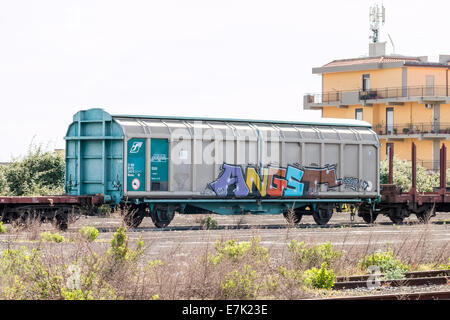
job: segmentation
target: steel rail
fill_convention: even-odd
[[[370,285],[371,287],[375,285],[379,287],[395,287],[408,286],[406,287],[415,286],[438,285],[445,285],[449,283],[450,279],[448,276],[442,276],[438,277],[412,278],[407,279],[383,280],[377,280],[377,279],[361,281],[336,282],[333,287],[334,290],[339,290],[361,288],[366,288]]]
[[[423,271],[409,272],[405,274],[405,279],[418,278],[434,277],[439,276],[450,276],[450,269],[445,269],[443,270],[437,270]],[[340,282],[365,281],[366,280],[370,278],[368,277],[375,276],[375,274],[372,275],[363,275],[349,276],[345,276],[337,277],[336,279],[336,283]],[[381,278],[385,275],[383,274],[377,274],[377,276]]]
[[[432,292],[405,293],[391,294],[377,295],[359,296],[355,296],[337,297],[321,299],[313,299],[316,300],[450,300],[450,291],[434,291]]]

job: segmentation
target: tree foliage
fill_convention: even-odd
[[[63,157],[47,150],[41,145],[31,145],[26,155],[22,157],[14,158],[9,165],[0,165],[0,195],[23,196],[51,195],[58,194],[62,194],[64,189],[64,174],[65,162]]]

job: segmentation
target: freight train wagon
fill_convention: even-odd
[[[312,215],[317,224],[327,224],[335,209],[341,208],[343,204],[363,205],[368,209],[380,198],[379,163],[379,139],[369,123],[355,120],[323,119],[315,122],[273,121],[125,115],[112,115],[101,109],[89,109],[76,113],[66,135],[66,194],[73,196],[103,195],[105,203],[128,208],[127,224],[134,227],[139,225],[144,217],[149,216],[157,227],[165,227],[172,221],[175,212],[188,214],[192,213],[241,214],[283,214],[298,223],[304,215]]]

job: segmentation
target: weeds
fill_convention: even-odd
[[[320,269],[314,267],[311,269],[305,271],[303,277],[304,281],[306,285],[312,288],[321,289],[331,289],[335,282],[336,277],[335,273],[331,270],[327,269],[327,263],[323,262]]]
[[[60,243],[65,241],[65,238],[58,233],[52,233],[48,231],[40,234],[41,238],[42,241],[46,241]]]
[[[288,269],[283,266],[279,266],[279,275],[274,282],[274,280],[269,278],[272,281],[271,286],[272,288],[276,287],[279,291],[270,290],[275,293],[282,294],[283,297],[287,299],[295,299],[300,296],[304,295],[301,289],[303,285],[303,270]]]
[[[370,236],[367,246],[344,244],[337,250],[329,243],[317,245],[307,245],[313,239],[306,239],[302,242],[286,238],[286,242],[282,247],[266,248],[259,237],[253,236],[249,241],[239,241],[235,239],[220,239],[214,243],[209,237],[214,237],[213,233],[205,233],[208,238],[203,240],[206,245],[188,251],[182,243],[164,251],[164,255],[154,255],[155,250],[150,250],[152,243],[144,243],[142,239],[131,240],[125,227],[118,228],[109,242],[95,241],[97,234],[93,227],[85,227],[65,241],[55,244],[55,234],[47,232],[45,237],[48,241],[26,241],[28,247],[14,247],[14,241],[3,244],[7,248],[0,252],[0,299],[57,299],[80,300],[121,299],[159,300],[170,299],[295,299],[311,297],[324,294],[323,290],[328,290],[333,287],[336,275],[360,273],[375,265],[390,279],[398,278],[411,267],[406,262],[419,266],[450,268],[448,245],[438,246],[431,252],[426,234],[411,240],[409,236],[402,241],[396,241],[391,249],[388,243],[383,251],[373,252],[378,241]],[[353,240],[346,236],[344,242]]]
[[[104,205],[98,206],[95,209],[95,211],[96,215],[101,216],[110,216],[112,212],[111,206],[107,204],[102,204]]]
[[[82,237],[88,241],[91,242],[95,241],[98,236],[99,232],[95,227],[89,227],[88,226],[81,228],[79,231]]]
[[[253,260],[257,263],[267,262],[269,258],[268,251],[267,249],[260,245],[260,238],[253,237],[251,242],[244,242],[238,243],[234,240],[223,241],[219,240],[215,244],[216,254],[210,257],[210,261],[215,265],[216,265],[226,259],[230,260],[235,262],[247,255],[253,258]]]
[[[449,256],[448,261],[449,262],[442,264],[439,265],[439,269],[447,270],[450,269],[450,258]]]
[[[296,269],[308,269],[314,267],[320,267],[324,262],[331,267],[335,261],[341,257],[343,253],[339,251],[334,250],[330,242],[324,244],[307,247],[304,242],[299,242],[294,239],[290,242],[288,246],[288,250],[292,258]]]
[[[410,266],[404,264],[399,260],[394,258],[394,254],[389,247],[388,251],[382,252],[376,252],[361,259],[358,264],[358,267],[364,271],[371,267],[375,267],[379,268],[380,272],[385,273],[384,279],[386,280],[399,279],[403,278],[405,273],[409,271]]]
[[[144,250],[143,249],[144,244],[141,237],[139,239],[137,243],[137,249],[133,250],[128,247],[128,238],[125,232],[126,228],[122,226],[118,228],[116,232],[113,234],[113,238],[111,241],[111,245],[107,252],[114,260],[119,262],[131,260],[129,261],[136,261],[142,254]]]
[[[0,221],[0,233],[6,233],[7,231],[7,226],[4,226],[2,221],[1,223]]]
[[[30,251],[23,247],[17,249],[8,249],[3,251],[0,259],[1,281],[3,289],[0,293],[0,297],[8,299],[52,299],[60,297],[60,288],[62,284],[62,276],[55,274],[42,264],[41,251],[34,249]],[[55,266],[53,270],[58,270],[59,266]]]
[[[218,223],[216,219],[213,216],[209,215],[209,216],[201,220],[201,223],[200,223],[203,229],[208,229],[206,230],[215,229],[218,227]]]
[[[252,299],[256,298],[259,289],[257,272],[249,265],[244,265],[241,269],[235,270],[231,272],[226,275],[224,280],[221,284],[221,294],[220,298],[229,299]]]

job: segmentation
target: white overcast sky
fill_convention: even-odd
[[[321,79],[310,70],[335,59],[357,57],[368,54],[369,33],[369,7],[374,1],[362,0],[329,1],[323,0],[308,1],[290,0],[191,0],[128,1],[0,0],[0,162],[25,153],[34,136],[36,142],[49,144],[49,148],[64,148],[64,136],[75,112],[97,106],[116,114],[142,114],[297,120],[319,118],[318,112],[303,111],[302,100],[305,93],[321,92]],[[396,54],[426,55],[435,62],[440,54],[450,54],[450,44],[448,40],[450,3],[446,1],[385,0],[386,20],[380,41],[386,41],[388,32],[394,41]],[[393,48],[388,44],[388,54]]]

